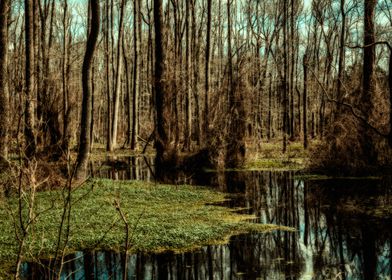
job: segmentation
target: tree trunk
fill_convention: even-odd
[[[197,84],[199,79],[199,47],[197,37],[197,33],[196,10],[196,0],[191,0],[191,6],[192,28],[191,26],[192,32],[192,37],[191,41],[192,51],[192,61],[193,75],[192,90],[194,98],[195,112],[196,117],[195,118],[195,129],[194,127],[195,133],[196,143],[199,147],[201,145],[202,123],[201,119],[201,115],[199,97]]]
[[[111,107],[112,101],[111,86],[110,82],[111,78],[110,63],[111,63],[110,54],[110,41],[109,36],[110,32],[109,3],[110,2],[106,1],[105,6],[105,67],[106,77],[105,81],[107,100],[107,111],[106,134],[106,150],[109,151],[112,145],[111,143],[112,139],[111,127],[112,127],[112,113]]]
[[[232,30],[231,5],[231,1],[227,1],[228,27],[227,25],[228,33],[228,98],[229,102],[227,110],[228,110],[228,131],[226,140],[227,144],[225,163],[225,168],[236,168],[244,164],[246,151],[245,146],[246,124],[246,116],[244,102],[244,97],[240,87],[240,81],[243,77],[236,76],[236,83],[234,83],[234,75],[232,51]]]
[[[170,166],[174,166],[176,163],[176,150],[170,145],[170,141],[168,137],[170,129],[171,115],[171,111],[172,93],[168,91],[165,83],[166,69],[166,65],[165,61],[166,57],[166,51],[164,47],[164,30],[163,21],[162,0],[154,0],[154,16],[155,38],[155,68],[154,83],[155,87],[156,129],[155,133],[156,159],[156,177],[161,180],[164,178],[164,169]]]
[[[7,69],[8,65],[8,17],[10,13],[10,0],[2,0],[0,3],[0,162],[7,159],[8,155],[9,119],[9,102],[8,79],[8,73]]]
[[[375,61],[375,33],[374,14],[377,0],[364,0],[364,45],[365,47],[363,51],[363,88],[360,100],[362,112],[364,113],[364,118],[369,122],[373,108],[373,97],[375,89],[375,79],[374,75]],[[363,160],[367,166],[372,166],[376,163],[377,155],[372,139],[372,135],[365,124],[361,123],[359,128],[361,147],[363,154]]]
[[[390,119],[389,120],[389,124],[390,130],[388,138],[390,147],[392,147],[392,48],[390,48],[389,73],[388,79],[389,91],[389,98],[390,106],[389,111],[390,109],[389,115]]]
[[[81,123],[80,125],[81,129],[79,141],[79,149],[77,159],[76,178],[85,178],[87,174],[87,167],[89,156],[91,142],[90,135],[90,128],[92,115],[91,112],[91,100],[92,96],[91,87],[91,67],[98,37],[100,25],[100,9],[98,0],[90,0],[91,14],[90,33],[88,37],[86,49],[82,69],[82,77],[83,97],[82,104]]]
[[[305,54],[303,57],[303,65],[304,77],[303,94],[303,98],[302,102],[303,108],[303,141],[304,149],[307,149],[308,145],[307,125],[307,66],[308,68],[307,63],[308,63],[307,59],[307,55]]]
[[[134,0],[134,41],[135,47],[134,52],[133,87],[132,110],[132,126],[131,145],[131,149],[133,150],[137,149],[137,137],[139,129],[138,122],[139,104],[140,86],[139,81],[140,77],[141,59],[141,14],[140,7],[141,9],[141,0]]]
[[[209,76],[210,58],[210,54],[211,46],[210,48],[211,34],[211,16],[212,18],[211,12],[212,0],[207,0],[207,30],[206,43],[205,64],[205,85],[204,90],[205,88],[204,104],[205,102],[204,108],[204,112],[203,116],[204,120],[203,125],[203,139],[204,143],[206,143],[209,123],[208,120],[208,113],[209,85]]]
[[[294,114],[295,116],[294,95],[294,81],[295,59],[295,39],[294,41],[295,33],[295,15],[294,17],[295,9],[294,0],[291,0],[291,4],[290,25],[290,32],[291,38],[290,36],[291,55],[291,59],[290,80],[290,109],[289,107],[290,115],[290,139],[294,141],[295,135],[295,119]]]
[[[272,129],[272,75],[270,72],[269,77],[269,84],[268,101],[268,111],[267,128],[268,126],[267,135],[267,140],[270,141],[271,139],[272,133],[271,135]]]
[[[63,21],[62,19],[63,29],[63,43],[62,50],[63,48],[62,65],[62,83],[63,105],[63,109],[62,107],[63,113],[63,126],[62,147],[63,151],[68,152],[69,148],[70,136],[71,138],[69,126],[70,119],[69,92],[68,84],[69,80],[69,66],[70,68],[69,61],[69,50],[70,44],[67,44],[68,38],[68,30],[69,26],[67,21],[68,19],[68,1],[64,0]]]
[[[25,124],[24,128],[25,142],[25,152],[26,156],[30,159],[34,157],[36,152],[36,137],[35,133],[34,112],[34,105],[33,101],[35,97],[35,85],[34,62],[34,15],[33,0],[25,0],[25,52],[26,56],[25,67],[25,111],[24,116]]]
[[[284,2],[283,15],[283,42],[282,40],[283,46],[283,78],[281,87],[283,96],[283,108],[282,112],[283,124],[282,130],[283,134],[283,146],[282,150],[284,154],[287,149],[287,135],[289,123],[288,116],[289,118],[288,106],[289,108],[288,99],[288,88],[287,79],[288,71],[287,44],[287,28],[288,14],[287,1],[282,1]]]
[[[186,79],[185,84],[186,82],[185,105],[185,129],[184,134],[185,138],[184,145],[184,149],[189,152],[191,144],[192,120],[191,96],[191,73],[190,69],[191,65],[191,52],[190,54],[191,49],[190,42],[191,44],[190,37],[190,1],[187,0],[185,9],[186,11],[185,19],[186,47],[186,55],[185,53],[186,61],[185,69],[186,75]]]
[[[109,147],[109,151],[113,151],[117,146],[118,124],[118,120],[120,101],[121,80],[122,68],[122,61],[121,57],[122,53],[121,51],[122,45],[123,28],[124,8],[125,4],[126,6],[125,0],[122,0],[120,8],[120,21],[119,25],[117,50],[116,63],[117,67],[116,72],[116,82],[114,94],[113,114],[112,121],[112,128],[111,126],[112,131],[111,136],[112,140],[110,142]]]
[[[342,89],[343,77],[344,66],[345,54],[345,43],[346,21],[346,14],[344,9],[345,1],[346,0],[341,0],[340,3],[340,8],[342,19],[342,25],[340,33],[339,53],[338,70],[337,91],[337,100],[338,102],[336,106],[336,114],[339,114],[341,110],[339,103],[343,101],[342,99],[343,95]]]

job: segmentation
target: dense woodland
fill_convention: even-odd
[[[73,151],[77,152],[78,175],[85,173],[89,155],[93,148],[103,147],[108,151],[124,148],[143,153],[150,144],[155,146],[158,165],[180,165],[188,162],[184,155],[201,164],[206,161],[220,167],[237,167],[243,165],[247,150],[254,152],[263,148],[264,141],[280,141],[284,153],[292,141],[301,141],[306,149],[311,139],[317,139],[318,145],[314,153],[319,168],[350,171],[389,164],[392,141],[392,6],[391,0],[273,0],[265,1],[243,0],[216,1],[208,0],[116,0],[100,1],[50,0],[0,0],[0,157],[6,160],[17,154],[30,161],[44,156],[54,160],[65,158]]]
[[[116,279],[152,278],[157,279],[184,279],[184,271],[190,279],[258,279],[263,275],[269,279],[362,279],[391,278],[392,84],[392,0],[48,0],[0,0],[0,230],[0,279],[31,279],[84,279],[76,263],[83,268],[85,279],[94,279],[103,260],[110,261],[106,279],[121,272]],[[300,167],[290,168],[296,156]],[[187,252],[173,257],[173,253]]]

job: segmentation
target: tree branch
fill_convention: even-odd
[[[388,139],[389,135],[389,134],[382,133],[379,129],[369,123],[361,114],[362,114],[361,110],[360,110],[356,108],[352,105],[348,103],[342,102],[339,101],[330,97],[324,86],[319,80],[312,69],[309,69],[309,70],[315,78],[317,82],[321,88],[323,92],[323,94],[327,99],[328,102],[332,102],[339,105],[343,106],[349,109],[353,116],[359,120],[372,130],[378,135],[384,138]],[[360,113],[359,115],[357,112],[358,110]]]
[[[378,42],[374,42],[374,43],[363,46],[357,45],[353,46],[345,45],[347,47],[351,49],[362,49],[370,47],[377,45],[384,45],[388,47],[391,52],[392,52],[392,45],[387,41],[376,41]]]

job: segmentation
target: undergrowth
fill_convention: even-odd
[[[257,170],[297,170],[304,169],[307,165],[308,151],[303,148],[303,144],[300,142],[290,142],[287,147],[287,150],[284,154],[282,151],[282,143],[276,141],[272,142],[264,142],[260,144],[258,149],[249,151],[248,154],[249,155],[244,169]]]

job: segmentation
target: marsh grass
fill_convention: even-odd
[[[260,144],[260,149],[256,150],[251,150],[248,157],[245,167],[245,169],[252,170],[272,170],[277,171],[300,170],[306,168],[307,165],[308,151],[304,149],[302,143],[298,142],[291,142],[287,147],[286,153],[282,153],[282,144],[279,142],[264,142]]]
[[[130,252],[142,251],[147,252],[160,252],[168,250],[181,252],[191,250],[206,245],[227,242],[228,238],[235,234],[250,232],[266,232],[278,229],[291,230],[284,227],[252,223],[248,222],[253,216],[237,214],[234,210],[217,205],[226,200],[225,194],[206,189],[201,187],[162,185],[137,181],[92,180],[72,192],[72,200],[71,229],[66,254],[77,250],[86,249],[114,250],[119,251],[123,250],[125,245],[125,227],[114,205],[117,201],[130,226]],[[38,216],[32,228],[32,233],[29,237],[24,254],[24,260],[33,260],[40,257],[51,257],[55,252],[59,226],[63,209],[62,191],[46,191],[37,194],[36,201]],[[17,198],[3,198],[0,202],[0,270],[9,269],[11,263],[16,257],[18,244],[15,237],[14,220],[17,210]]]

